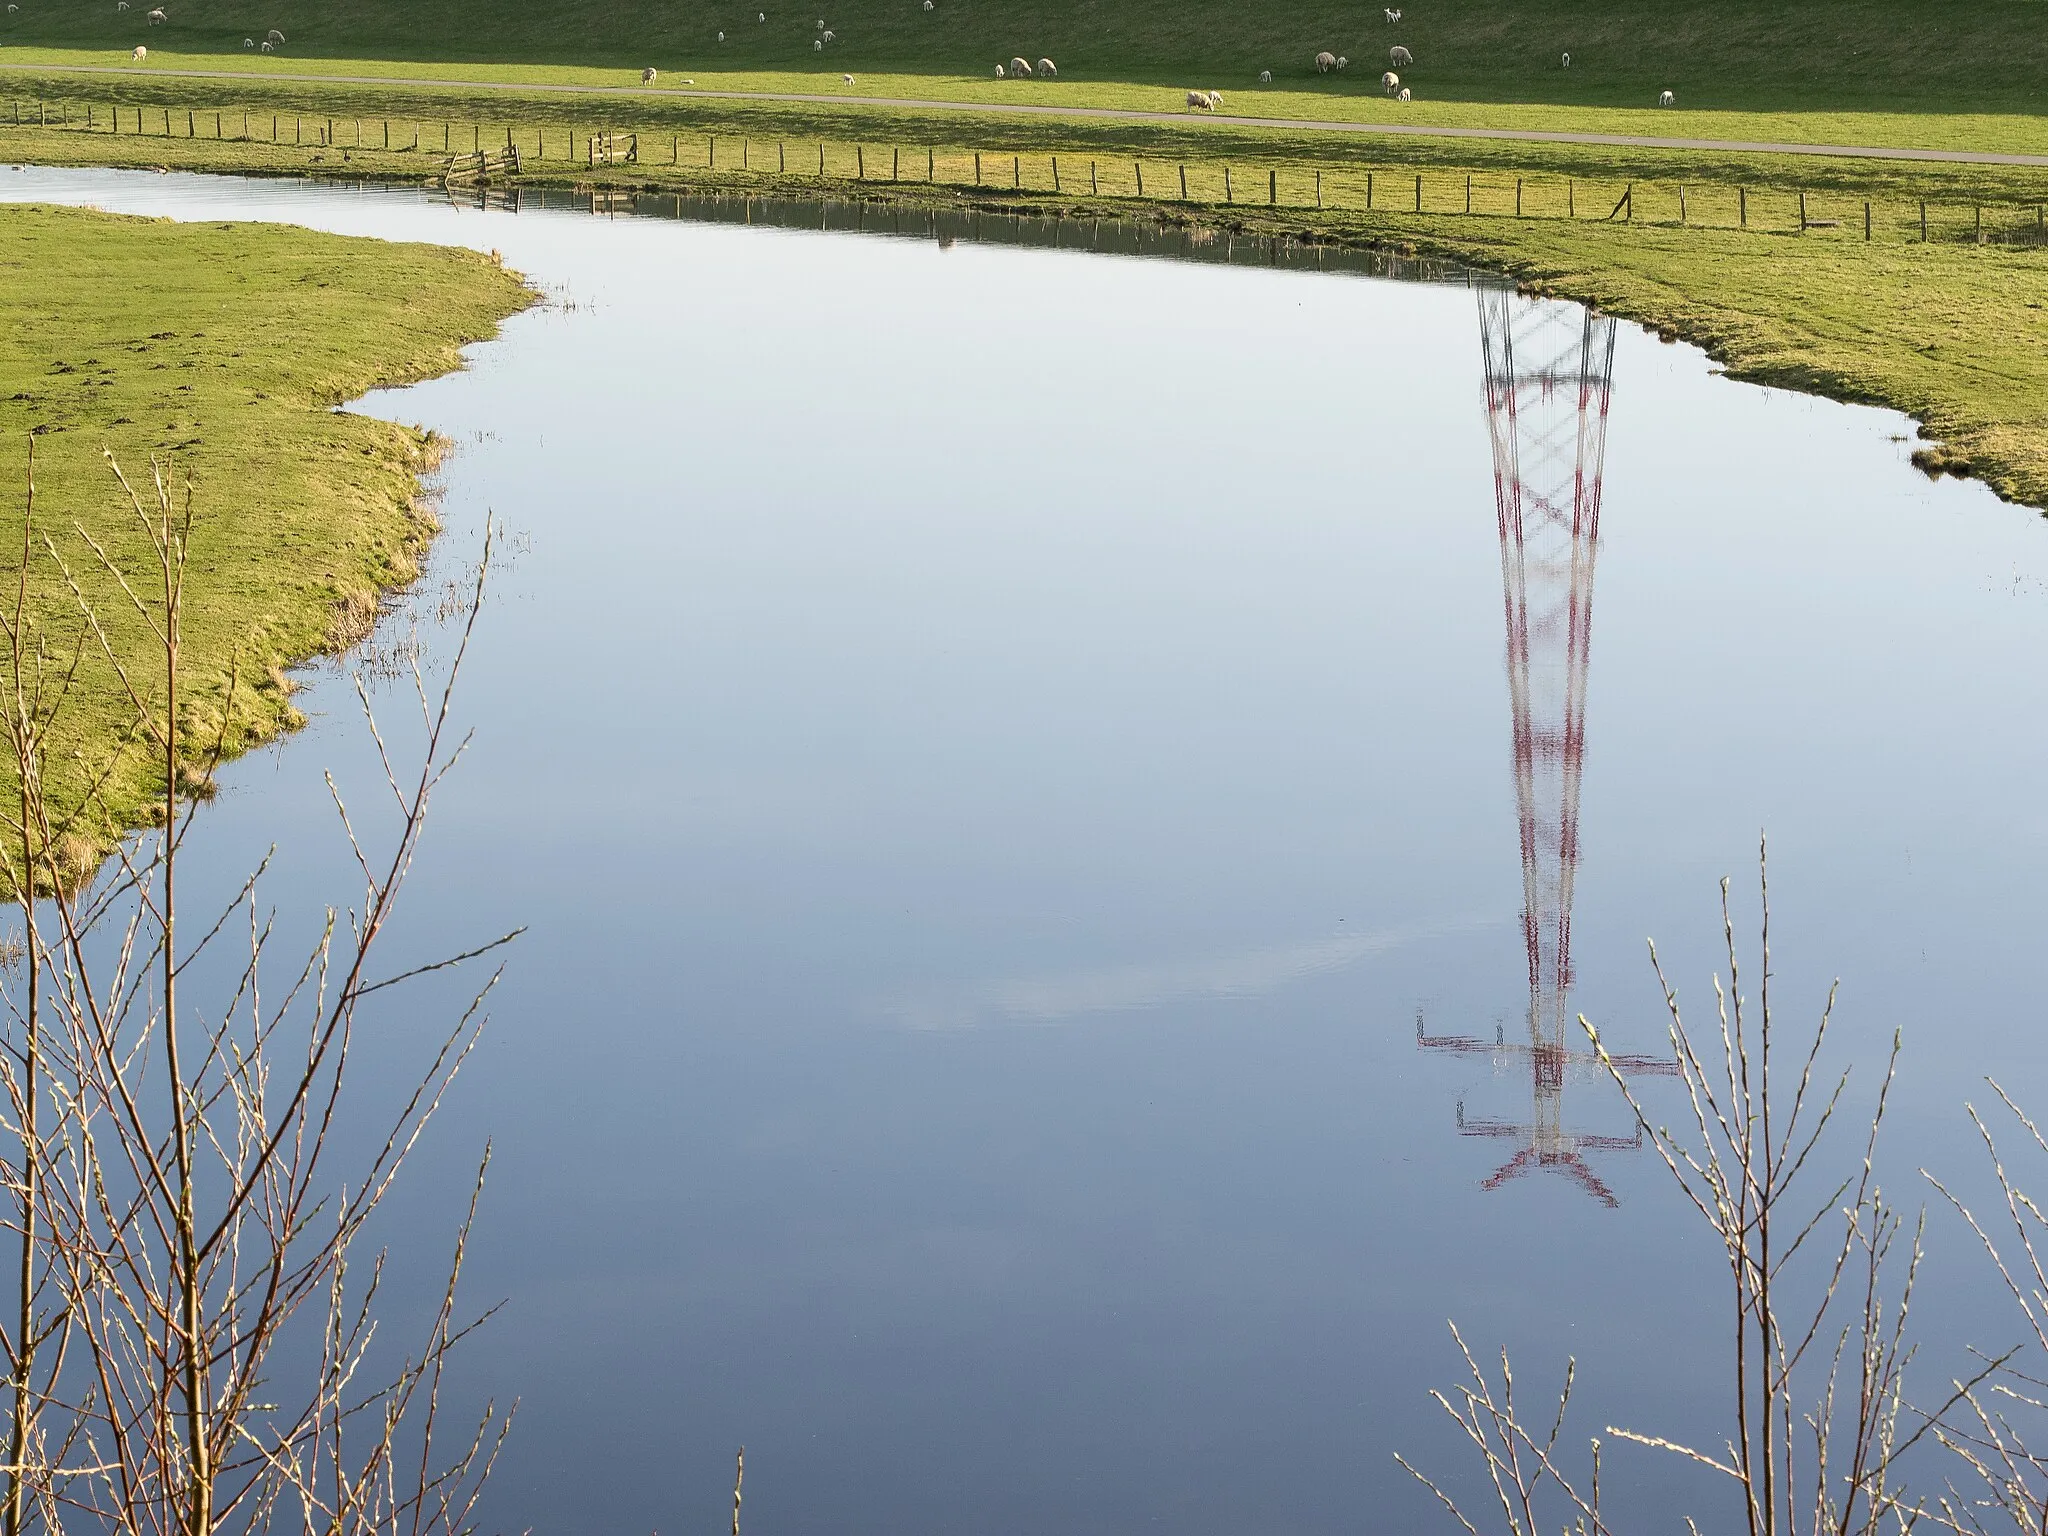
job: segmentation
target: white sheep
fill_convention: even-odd
[[[824,45],[821,39],[814,39],[814,51],[822,51]]]
[[[245,38],[243,47],[247,50],[254,50],[256,46],[256,41],[252,38]]]
[[[854,75],[849,74],[844,74],[842,78],[846,85],[851,86],[856,83]]]
[[[168,18],[166,11],[160,8],[151,10],[147,15],[148,24],[154,26],[166,23]]]
[[[275,51],[275,45],[267,40],[259,45],[261,51],[265,53],[270,53]]]
[[[1005,66],[999,63],[995,67],[995,74],[998,79],[1006,78],[1006,73]]]
[[[1030,64],[1021,57],[1015,57],[1010,61],[1009,68],[1012,77],[1029,76],[1032,72]]]
[[[764,12],[757,13],[757,23],[765,24],[766,17]]]
[[[716,41],[722,44],[725,40],[725,35],[722,30],[717,32],[716,37]]]
[[[656,82],[658,75],[657,69],[653,67],[643,68],[642,78],[643,85],[651,85]]]
[[[825,22],[821,19],[816,22],[815,30],[822,32],[825,27]]]
[[[1327,73],[1336,66],[1336,55],[1327,51],[1317,53],[1314,62],[1316,70],[1320,73]]]
[[[273,45],[280,47],[284,45],[286,41],[285,35],[279,30],[273,28],[267,34],[267,41]]]
[[[1048,58],[1041,58],[1037,64],[1037,73],[1041,76],[1051,78],[1057,78],[1057,71],[1053,61]]]
[[[935,9],[934,0],[923,0],[923,8],[926,12],[930,12]]]
[[[137,64],[146,62],[148,51],[147,47],[139,45],[133,50],[132,59]]]
[[[1391,71],[1383,73],[1382,80],[1383,88],[1389,96],[1394,95],[1400,87],[1400,81],[1399,76]]]
[[[1191,90],[1187,94],[1186,103],[1190,109],[1210,111],[1214,110],[1209,93],[1205,91]]]
[[[1671,107],[1675,105],[1675,97],[1673,91],[1665,90],[1660,93],[1659,102],[1659,107]]]
[[[9,3],[6,8],[8,14],[13,14],[19,11],[19,4]]]
[[[1384,13],[1389,24],[1398,24],[1402,18],[1402,11],[1398,9],[1386,9]]]
[[[124,13],[130,9],[129,0],[117,0],[117,12]]]
[[[1571,55],[1569,51],[1565,51],[1562,55],[1562,67],[1568,70],[1571,66]]]
[[[1348,57],[1339,55],[1336,61],[1336,69],[1342,71],[1348,68]]]
[[[1409,88],[1403,87],[1399,93],[1397,99],[1400,103],[1407,103],[1411,101],[1412,97],[1412,93]]]
[[[1208,92],[1210,108],[1213,111],[1220,111],[1224,103],[1222,93],[1212,90]]]
[[[1412,54],[1405,46],[1396,45],[1389,50],[1389,59],[1391,64],[1398,67],[1404,67],[1411,66],[1414,62]]]
[[[1272,79],[1272,75],[1270,70],[1262,70],[1258,78],[1261,84],[1270,84]]]
[[[833,43],[836,39],[836,33],[832,30],[828,29],[822,35],[822,41],[827,44]]]

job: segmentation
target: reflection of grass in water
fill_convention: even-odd
[[[42,528],[107,625],[117,656],[146,644],[147,634],[82,538],[94,538],[118,567],[132,565],[147,542],[130,509],[110,495],[101,450],[171,459],[177,481],[202,493],[185,618],[185,725],[195,738],[239,749],[300,722],[283,666],[367,635],[382,589],[410,581],[432,524],[414,506],[416,478],[439,450],[424,434],[328,409],[380,383],[423,377],[458,366],[460,344],[484,336],[523,299],[517,279],[470,253],[345,239],[255,225],[182,226],[71,210],[0,208],[0,264],[25,279],[0,283],[0,438],[19,444],[34,431],[39,499],[67,512]],[[52,794],[76,794],[121,742],[132,709],[115,673],[88,648],[77,690],[51,736]],[[32,600],[54,649],[67,656],[77,637],[76,607],[55,557],[38,551]],[[164,787],[129,744],[104,794],[112,821],[143,822]],[[22,501],[10,496],[0,512],[0,546],[21,550]],[[211,782],[202,775],[180,793],[204,795]]]

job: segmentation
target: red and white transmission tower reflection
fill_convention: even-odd
[[[1628,1138],[1572,1133],[1561,1122],[1565,1078],[1597,1066],[1590,1053],[1570,1048],[1571,918],[1577,864],[1593,591],[1616,326],[1613,320],[1578,305],[1524,298],[1504,284],[1481,284],[1478,296],[1495,476],[1524,897],[1523,924],[1528,967],[1527,1043],[1429,1035],[1418,1013],[1418,1042],[1425,1048],[1489,1055],[1498,1069],[1520,1064],[1530,1075],[1534,1102],[1527,1124],[1467,1117],[1459,1104],[1460,1133],[1522,1140],[1522,1150],[1485,1182],[1490,1189],[1532,1168],[1555,1168],[1611,1207],[1616,1198],[1583,1160],[1587,1150],[1639,1147],[1640,1131]],[[1615,1058],[1622,1071],[1669,1073],[1676,1064],[1648,1057]]]

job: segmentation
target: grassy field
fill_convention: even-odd
[[[169,464],[180,491],[189,483],[197,516],[184,620],[188,727],[234,752],[296,723],[283,668],[360,634],[381,590],[411,579],[432,518],[416,504],[417,478],[438,447],[422,434],[331,410],[375,385],[430,376],[460,366],[459,347],[487,336],[528,298],[519,279],[469,252],[341,239],[257,225],[190,226],[36,207],[0,207],[0,525],[4,548],[21,549],[26,445],[35,436],[38,525],[86,586],[121,650],[147,654],[139,623],[84,546],[89,533],[126,569],[148,571],[148,542],[102,461],[108,449],[145,485],[152,455]],[[131,716],[107,668],[91,665],[55,740],[51,774],[72,800],[119,742]],[[110,818],[88,832],[102,842],[114,824],[141,821],[162,785],[136,763],[116,771],[108,791]],[[62,650],[78,625],[55,560],[41,556],[31,566],[42,629]]]

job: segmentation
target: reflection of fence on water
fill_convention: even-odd
[[[1528,970],[1527,1042],[1509,1043],[1502,1028],[1491,1044],[1467,1037],[1429,1035],[1418,1012],[1417,1043],[1424,1049],[1489,1055],[1498,1071],[1513,1063],[1529,1072],[1533,1102],[1527,1122],[1468,1118],[1459,1104],[1460,1134],[1520,1139],[1524,1148],[1485,1182],[1490,1189],[1532,1168],[1560,1171],[1610,1207],[1615,1197],[1584,1161],[1585,1151],[1639,1147],[1640,1127],[1628,1138],[1570,1132],[1563,1124],[1564,1081],[1581,1068],[1606,1073],[1591,1053],[1573,1049],[1571,922],[1577,870],[1593,596],[1616,325],[1584,306],[1526,298],[1502,281],[1477,284],[1496,495],[1519,839],[1524,891],[1522,920]],[[1612,1060],[1622,1073],[1672,1073],[1675,1062],[1630,1056]]]

